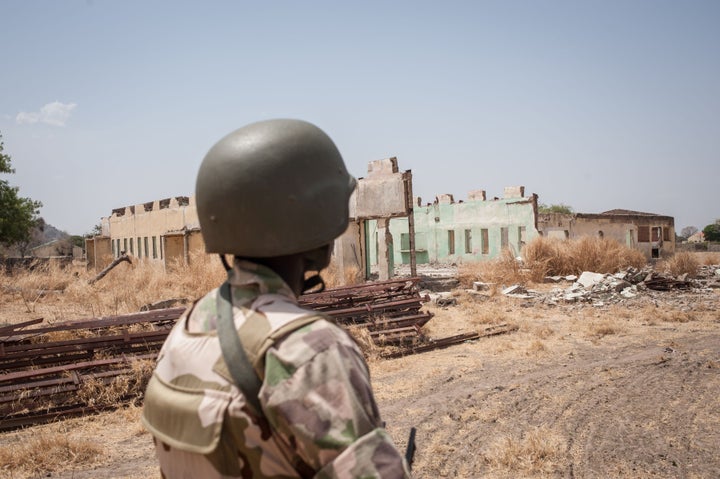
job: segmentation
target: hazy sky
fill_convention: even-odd
[[[368,161],[396,155],[401,169],[413,170],[414,192],[428,202],[443,192],[465,200],[468,191],[485,188],[489,197],[502,196],[503,186],[522,185],[546,204],[565,203],[586,214],[621,208],[675,216],[677,230],[689,225],[701,228],[720,216],[720,1],[670,0],[400,2],[282,1],[244,2],[0,0],[0,131],[17,173],[8,178],[25,195],[44,202],[41,215],[51,224],[72,234],[86,233],[115,207],[194,194],[195,174],[204,155],[216,140],[246,123],[276,117],[302,118],[318,125],[334,139],[354,176],[366,176]]]

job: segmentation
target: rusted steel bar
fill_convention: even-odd
[[[33,335],[44,334],[50,332],[84,329],[102,328],[104,329],[119,326],[129,325],[139,323],[152,323],[177,320],[186,308],[170,308],[163,310],[157,310],[132,314],[89,319],[85,320],[66,322],[43,328],[34,328],[25,332]]]
[[[58,394],[57,388],[52,386],[61,386],[67,384],[73,384],[62,392],[75,391],[81,388],[84,380],[91,379],[111,378],[131,373],[133,368],[120,369],[93,373],[88,373],[76,376],[71,376],[19,384],[0,388],[0,392],[4,393],[8,392],[25,391],[32,389],[45,392],[38,395],[52,395],[54,396]],[[19,400],[25,396],[22,392],[15,397]]]
[[[181,307],[71,322],[23,331],[11,341],[0,342],[0,371],[10,371],[0,377],[0,415],[6,418],[0,426],[3,429],[42,422],[67,415],[75,415],[113,407],[115,405],[100,405],[90,408],[80,402],[76,395],[85,382],[92,379],[108,385],[117,378],[131,374],[132,368],[125,366],[132,360],[116,356],[124,354],[143,359],[156,357],[172,325],[187,308]],[[407,345],[425,341],[420,329],[433,315],[419,312],[423,303],[430,298],[420,296],[416,289],[419,278],[404,278],[362,285],[338,288],[321,293],[302,296],[298,301],[303,305],[322,311],[334,317],[341,324],[358,324],[367,329],[374,342],[385,345]],[[92,334],[88,337],[56,341],[34,342],[43,340],[42,335],[60,331],[78,331],[78,335]],[[151,331],[130,332],[129,328],[133,323],[153,327]],[[98,360],[91,359],[97,350],[116,357]],[[19,371],[20,367],[32,367],[43,366],[35,371]]]
[[[436,340],[429,344],[407,348],[403,350],[381,355],[384,358],[395,358],[443,348],[470,340],[478,339],[481,336],[477,333],[467,333]]]
[[[6,335],[11,336],[17,333],[16,330],[26,327],[31,325],[38,324],[44,321],[43,317],[27,321],[9,325],[1,326],[0,329],[0,335]]]
[[[309,298],[309,299],[336,294],[349,291],[354,292],[358,291],[386,289],[386,287],[393,285],[403,285],[407,283],[417,284],[422,278],[418,277],[412,277],[410,278],[400,278],[382,281],[376,281],[371,283],[367,283],[359,285],[351,285],[332,288],[320,293],[313,293],[304,295],[300,298]]]
[[[348,316],[359,313],[375,313],[401,306],[416,305],[419,309],[421,305],[418,299],[406,299],[404,300],[394,301],[376,304],[368,304],[356,307],[343,309],[339,309],[328,312],[329,316],[338,317]]]
[[[408,316],[403,316],[396,318],[387,319],[368,324],[367,327],[369,331],[374,331],[390,327],[400,327],[414,325],[422,327],[433,317],[432,313],[427,312],[425,313]]]
[[[387,336],[397,335],[401,335],[409,333],[417,336],[418,332],[414,327],[410,326],[406,327],[391,329],[373,331],[369,333],[371,337],[376,337],[384,335]]]
[[[0,375],[0,383],[7,381],[14,381],[27,378],[64,372],[79,369],[104,366],[123,363],[129,363],[135,360],[153,359],[157,356],[154,354],[146,354],[148,355],[135,356],[131,358],[124,357],[120,358],[104,359],[77,363],[70,365],[66,365],[54,367],[24,371]]]
[[[37,354],[43,354],[47,355],[87,349],[95,349],[103,347],[111,347],[117,343],[140,342],[144,340],[157,341],[162,341],[167,335],[169,331],[165,330],[151,331],[113,335],[82,338],[67,340],[44,343],[28,343],[5,347],[5,357],[11,357],[33,351]]]

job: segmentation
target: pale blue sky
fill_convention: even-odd
[[[354,176],[365,176],[368,161],[397,155],[401,169],[413,170],[415,194],[429,202],[443,192],[464,200],[469,190],[486,189],[489,197],[502,196],[503,186],[523,185],[544,203],[564,203],[589,214],[620,207],[675,216],[677,230],[689,225],[701,228],[720,216],[720,1],[612,1],[341,2],[287,1],[243,2],[0,0],[0,131],[17,173],[8,179],[26,196],[43,201],[42,216],[51,224],[72,234],[86,233],[115,207],[194,193],[195,174],[206,151],[223,135],[249,122],[276,117],[302,118],[319,125],[335,140]]]

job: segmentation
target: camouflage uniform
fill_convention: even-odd
[[[370,385],[367,366],[357,346],[347,334],[318,313],[300,308],[293,293],[280,277],[266,267],[244,261],[237,262],[230,275],[234,322],[247,355],[263,382],[259,397],[265,417],[258,417],[235,385],[226,367],[216,333],[217,289],[207,294],[178,320],[159,355],[157,367],[147,389],[142,422],[153,435],[163,477],[213,478],[360,477],[409,477],[407,465],[383,428]]]

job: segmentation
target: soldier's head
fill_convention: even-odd
[[[315,125],[300,120],[278,119],[254,123],[234,131],[218,141],[207,153],[199,169],[196,185],[196,203],[202,233],[208,253],[230,254],[240,258],[257,259],[285,257],[301,255],[308,261],[307,269],[321,269],[327,265],[327,260],[333,240],[346,230],[348,222],[348,200],[357,182],[348,172],[337,148],[330,138]]]

